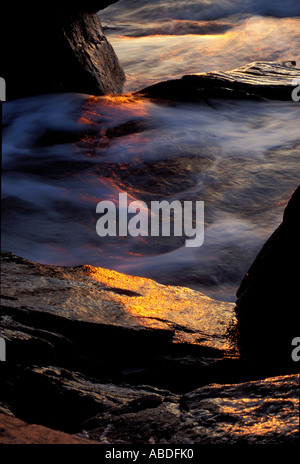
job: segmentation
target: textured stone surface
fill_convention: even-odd
[[[240,359],[230,330],[234,327],[233,304],[217,302],[189,289],[160,285],[153,281],[88,266],[72,268],[40,265],[3,251],[2,256],[2,305],[0,321],[0,331],[7,343],[7,362],[0,362],[0,414],[7,416],[1,432],[2,443],[43,443],[70,442],[69,437],[53,435],[51,430],[57,430],[103,444],[234,443],[290,443],[298,439],[297,421],[298,417],[299,376],[283,369],[284,376],[278,377],[280,370],[279,366],[253,363]],[[14,423],[14,418],[39,426]],[[265,379],[271,373],[274,377]]]
[[[294,61],[288,61],[286,62],[254,62],[248,65],[226,72],[210,72],[183,76],[181,79],[177,79],[161,82],[136,92],[137,95],[143,95],[144,97],[164,100],[185,101],[204,101],[208,98],[251,99],[260,99],[283,100],[292,101],[292,92],[295,87],[292,80],[300,78],[300,70]]]
[[[217,381],[229,375],[234,377],[238,358],[235,341],[230,332],[235,323],[234,304],[215,301],[198,292],[186,288],[161,285],[149,279],[134,277],[103,269],[86,266],[72,268],[41,265],[18,257],[11,253],[2,252],[1,305],[0,331],[7,344],[7,358],[8,362],[37,363],[68,367],[75,364],[83,373],[96,375],[103,380],[142,383],[185,391],[210,380]],[[227,361],[234,363],[228,367]]]
[[[145,333],[161,335],[163,340],[171,340],[176,343],[190,343],[212,349],[231,352],[234,347],[227,333],[229,326],[235,323],[233,304],[216,301],[196,291],[182,287],[165,286],[147,278],[134,277],[101,268],[86,266],[72,268],[40,265],[4,252],[2,256],[2,304],[6,307],[7,317],[3,322],[9,331],[8,319],[15,309],[25,317],[34,311],[37,318],[47,314],[70,321],[92,324],[100,327],[104,325]]]
[[[299,439],[299,374],[274,377],[236,384],[210,384],[183,394],[176,393],[146,385],[130,386],[99,382],[94,378],[88,378],[80,373],[50,366],[46,367],[33,366],[25,371],[18,369],[13,377],[6,375],[11,390],[11,395],[19,398],[19,405],[14,404],[10,406],[15,415],[31,423],[41,423],[48,427],[29,426],[14,419],[7,406],[2,405],[0,417],[4,418],[1,423],[0,443],[25,443],[59,442],[72,443],[72,437],[58,434],[49,429],[58,429],[73,435],[75,442],[79,438],[91,440],[101,444],[224,444],[281,444],[297,443]],[[2,381],[1,390],[5,392]]]
[[[101,413],[92,421],[85,424],[87,435],[97,441],[110,444],[119,443],[197,444],[272,443],[296,443],[299,438],[299,375],[263,379],[265,380],[260,381],[229,385],[212,384],[201,388],[182,396],[153,395],[145,398],[122,410]]]
[[[5,26],[2,31],[4,47],[4,52],[1,64],[1,76],[5,78],[7,86],[7,100],[34,95],[46,93],[66,92],[93,93],[99,95],[121,92],[125,76],[117,57],[113,49],[104,35],[96,12],[115,2],[111,1],[87,2],[80,6],[65,6],[56,1],[49,3],[47,7],[29,3],[5,6]]]

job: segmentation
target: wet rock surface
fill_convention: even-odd
[[[43,320],[50,326],[52,320],[66,320],[65,324],[80,323],[85,324],[89,327],[103,327],[108,331],[110,327],[136,332],[155,334],[164,341],[169,342],[189,343],[214,352],[232,353],[236,348],[227,335],[228,327],[235,322],[234,305],[214,300],[197,291],[182,287],[165,286],[150,279],[127,275],[94,266],[62,267],[38,264],[16,256],[12,253],[2,252],[2,302],[8,317],[3,322],[15,319],[9,314],[20,313],[19,321],[32,321],[40,319],[41,326]]]
[[[213,300],[198,292],[185,288],[160,285],[149,279],[129,276],[100,268],[85,266],[72,268],[40,265],[8,253],[2,252],[2,299],[1,332],[7,343],[7,359],[11,362],[55,362],[62,366],[68,366],[71,361],[84,372],[98,372],[105,379],[131,381],[137,383],[147,380],[154,385],[167,387],[172,385],[179,390],[198,384],[200,376],[215,375],[215,363],[222,363],[232,358],[238,361],[235,343],[228,335],[228,330],[235,322],[234,305]]]
[[[43,368],[34,366],[19,378],[20,386],[11,393],[20,396],[24,406],[14,410],[14,414],[34,424],[42,424],[51,429],[59,429],[78,438],[88,439],[103,444],[237,444],[242,443],[261,444],[296,443],[299,439],[299,375],[278,376],[261,380],[235,384],[210,384],[185,394],[180,394],[145,385],[135,386],[101,383],[94,378],[87,378],[81,374],[50,366]],[[31,416],[26,418],[26,402],[32,406]],[[7,412],[8,408],[6,404],[6,414],[10,419],[12,414]],[[2,432],[2,441],[8,434]],[[8,429],[4,420],[4,431]],[[34,434],[30,441],[35,442]]]
[[[299,377],[295,375],[264,379],[266,380],[230,385],[219,385],[213,384],[193,391],[183,396],[164,396],[161,401],[153,395],[152,402],[139,402],[140,410],[133,410],[113,411],[100,414],[93,421],[85,424],[88,436],[102,443],[129,443],[133,441],[138,443],[182,444],[211,444],[256,443],[294,443],[299,437],[298,411],[299,405]],[[98,427],[94,428],[97,423]]]
[[[287,61],[285,62],[254,62],[228,72],[211,72],[196,74],[186,75],[181,78],[162,82],[153,85],[136,92],[136,95],[141,95],[147,98],[182,102],[181,101],[195,102],[204,101],[208,98],[244,99],[257,100],[263,99],[292,101],[292,93],[296,86],[295,81],[300,78],[300,70],[296,65],[296,61]]]
[[[271,363],[260,364],[240,358],[233,334],[235,321],[233,304],[214,301],[193,290],[161,285],[153,281],[89,266],[72,268],[40,265],[3,251],[2,256],[2,303],[0,329],[7,346],[7,361],[0,364],[1,413],[8,418],[2,430],[2,442],[9,442],[13,416],[29,424],[35,424],[103,444],[156,443],[252,443],[293,442],[298,439],[299,377],[291,367],[279,367]],[[31,442],[36,444],[34,432]],[[23,443],[22,433],[18,439]],[[18,423],[15,434],[18,438]]]

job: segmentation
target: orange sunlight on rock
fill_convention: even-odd
[[[124,293],[116,294],[115,298],[130,315],[137,317],[142,324],[150,328],[175,328],[175,342],[199,344],[215,348],[227,350],[233,349],[227,335],[228,328],[234,321],[234,304],[217,301],[189,288],[161,285],[150,279],[127,275],[98,267],[84,266],[84,270],[95,280],[112,288],[122,289]]]

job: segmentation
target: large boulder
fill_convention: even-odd
[[[68,92],[80,92],[101,95],[111,93],[120,93],[125,79],[124,72],[112,47],[104,36],[100,22],[96,13],[115,1],[101,1],[95,2],[83,2],[82,6],[67,6],[56,1],[47,4],[47,6],[20,2],[17,7],[13,4],[5,7],[5,29],[2,33],[5,45],[2,59],[0,76],[6,79],[7,91],[7,100],[45,93]]]
[[[300,315],[299,292],[300,273],[299,269],[300,257],[300,187],[298,187],[289,202],[285,210],[282,222],[262,248],[243,280],[237,292],[236,313],[238,321],[239,343],[242,354],[253,359],[264,360],[270,363],[291,362],[292,340],[300,334]]]

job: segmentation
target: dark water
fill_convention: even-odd
[[[193,287],[216,299],[234,301],[237,287],[264,242],[281,221],[285,204],[299,183],[300,171],[299,163],[300,125],[299,105],[293,102],[210,101],[207,105],[188,105],[166,106],[129,97],[95,97],[79,94],[63,94],[21,99],[3,104],[3,205],[2,248],[38,262],[65,265],[90,264],[155,279],[160,282]],[[122,0],[101,12],[100,16],[128,76],[127,90],[135,90],[152,82],[193,72],[230,69],[253,60],[296,59],[299,53],[300,2],[200,2],[196,1],[154,2]],[[96,204],[103,199],[117,202],[119,192],[127,192],[129,200],[158,200],[205,201],[205,244],[198,248],[185,248],[183,237],[99,237],[96,233]]]

